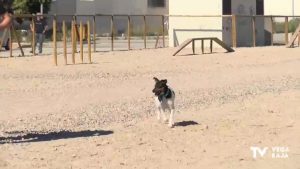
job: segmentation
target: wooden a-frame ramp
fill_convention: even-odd
[[[288,48],[292,48],[294,45],[294,43],[297,37],[299,38],[298,43],[299,44],[300,44],[299,40],[300,42],[300,24],[299,24],[295,32],[292,36],[291,39],[287,45]]]
[[[201,43],[202,53],[204,53],[204,40],[210,40],[210,51],[212,54],[213,42],[214,41],[222,47],[229,52],[234,52],[234,51],[231,47],[227,46],[224,42],[219,39],[215,37],[204,37],[202,38],[192,38],[188,39],[181,44],[178,48],[180,48],[172,55],[175,56],[177,54],[187,46],[191,43],[192,43],[192,46],[193,54],[195,54],[195,41],[197,40],[201,40]]]

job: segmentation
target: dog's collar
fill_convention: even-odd
[[[168,89],[164,95],[162,95],[158,96],[159,101],[162,102],[163,98],[168,99],[172,97],[172,93],[170,89],[168,87]]]
[[[172,97],[171,90],[168,88],[167,92],[164,94],[164,97],[167,98],[171,98]]]

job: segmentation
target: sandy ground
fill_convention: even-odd
[[[241,169],[300,169],[300,53],[300,48],[289,49],[282,47],[266,47],[264,48],[239,48],[235,53],[225,53],[221,50],[208,55],[189,55],[190,50],[186,50],[176,57],[171,56],[175,49],[165,49],[119,52],[97,53],[93,55],[93,64],[82,64],[63,66],[63,59],[60,55],[58,67],[54,67],[51,56],[42,56],[0,59],[0,168],[22,169],[41,168],[73,169],[102,168],[106,169],[127,168],[172,169],[170,168]],[[153,98],[151,91],[154,85],[153,76],[168,79],[168,83],[176,92],[176,126],[171,129],[156,120]],[[287,154],[289,158],[272,158],[272,147],[288,147],[288,152],[279,154]],[[250,146],[268,147],[265,156],[254,159]]]

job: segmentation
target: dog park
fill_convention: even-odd
[[[8,50],[0,49],[0,169],[62,168],[71,169],[101,168],[105,169],[128,168],[188,169],[192,168],[289,169],[298,169],[300,158],[300,113],[300,35],[299,16],[280,15],[176,15],[168,15],[62,15],[42,14],[47,20],[48,27],[42,53],[35,53],[36,43],[36,35],[28,31],[30,24],[34,25],[36,15],[13,15],[14,21],[23,17],[24,23],[15,23],[2,33],[1,45],[5,43]],[[163,113],[157,114],[165,104],[169,104],[171,112],[166,111],[166,120]],[[201,25],[206,27],[193,27],[196,22]],[[162,95],[161,88],[167,87]]]

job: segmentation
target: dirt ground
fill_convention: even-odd
[[[92,168],[115,169],[119,168],[154,169],[188,168],[223,169],[300,169],[300,48],[288,49],[284,47],[259,47],[257,48],[239,48],[233,53],[225,53],[221,49],[212,54],[190,55],[190,49],[185,50],[176,57],[172,56],[174,48],[164,49],[99,53],[93,54],[93,64],[80,64],[64,66],[62,54],[59,58],[59,66],[55,67],[51,56],[20,57],[14,58],[0,58],[0,168],[21,169],[43,168],[60,169],[83,169]],[[152,90],[154,85],[153,76],[168,79],[168,83],[176,92],[176,112],[175,119],[176,125],[173,129],[156,120]],[[249,147],[256,147],[266,150],[264,156],[260,156],[261,151],[257,151],[257,157],[253,158],[253,152]],[[272,158],[274,152],[277,158]]]

